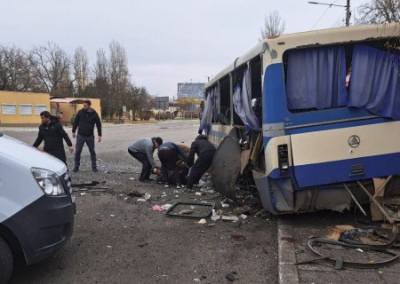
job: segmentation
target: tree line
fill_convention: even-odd
[[[108,55],[104,49],[98,49],[96,53],[96,63],[90,67],[87,52],[80,46],[76,48],[73,57],[69,56],[66,52],[55,43],[49,42],[44,45],[35,46],[27,51],[15,46],[8,46],[0,45],[0,90],[24,92],[41,92],[48,93],[52,96],[63,97],[84,97],[101,99],[102,117],[122,116],[122,106],[124,105],[135,114],[149,110],[154,106],[154,99],[148,92],[145,87],[136,86],[131,80],[128,65],[127,55],[124,46],[113,40],[109,45]]]

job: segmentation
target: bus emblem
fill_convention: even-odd
[[[355,148],[359,146],[360,144],[360,139],[357,135],[353,135],[349,137],[348,142],[349,146],[353,148]]]

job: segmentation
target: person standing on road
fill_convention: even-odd
[[[91,100],[85,100],[83,104],[83,108],[79,110],[75,117],[73,126],[72,130],[72,134],[73,138],[77,137],[76,144],[75,163],[73,171],[75,172],[79,171],[81,155],[82,150],[85,142],[90,152],[92,171],[97,172],[97,168],[95,147],[94,127],[96,124],[98,136],[98,142],[101,142],[102,132],[102,127],[99,115],[97,113],[94,109],[91,108]],[[78,133],[76,137],[75,132],[78,127]]]
[[[150,138],[145,137],[134,141],[128,148],[128,153],[136,159],[142,164],[142,168],[141,173],[139,179],[140,182],[151,182],[150,173],[158,173],[158,169],[155,162],[153,155],[154,152],[163,142],[162,138],[158,137],[154,137]],[[157,170],[154,169],[157,168]]]
[[[158,149],[158,156],[162,165],[161,170],[162,177],[160,182],[165,184],[167,188],[169,185],[168,170],[173,171],[173,179],[176,183],[176,188],[179,189],[182,187],[182,184],[179,173],[179,164],[186,160],[188,151],[189,153],[189,148],[183,145],[178,145],[174,143],[170,142],[166,142],[161,145]],[[187,149],[187,153],[185,152],[185,148]]]
[[[70,139],[68,135],[65,131],[62,126],[58,121],[58,117],[52,117],[48,111],[44,111],[40,113],[40,116],[42,123],[39,127],[39,130],[37,138],[33,145],[36,149],[44,140],[44,145],[43,150],[48,153],[54,156],[62,161],[67,165],[66,160],[66,156],[64,148],[63,139],[65,140],[69,148],[70,153],[74,152],[74,148]]]
[[[211,165],[216,149],[211,142],[207,141],[207,136],[202,134],[197,136],[195,140],[191,145],[189,155],[186,161],[188,167],[191,167],[188,177],[186,186],[188,190],[191,190],[194,184],[198,183],[202,175],[208,170]],[[196,161],[194,163],[194,157],[196,153],[198,157]]]

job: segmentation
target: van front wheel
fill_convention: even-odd
[[[0,237],[0,284],[4,284],[8,283],[8,282],[11,277],[13,269],[13,256],[11,251],[8,245],[4,240],[4,239]]]

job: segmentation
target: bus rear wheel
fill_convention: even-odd
[[[8,283],[8,282],[11,277],[13,269],[13,256],[11,251],[8,245],[4,240],[4,239],[0,237],[0,284],[4,284]]]

